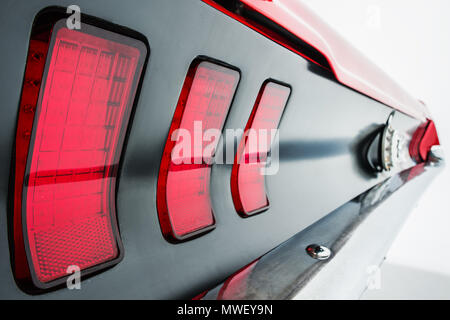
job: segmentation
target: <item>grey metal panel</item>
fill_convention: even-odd
[[[374,177],[363,173],[357,161],[356,145],[375,125],[384,123],[391,109],[330,79],[301,58],[198,0],[178,1],[156,0],[135,1],[77,0],[83,12],[138,31],[149,39],[151,55],[129,136],[118,189],[117,211],[125,255],[121,263],[82,282],[82,291],[59,290],[34,298],[172,298],[189,297],[219,282],[231,273],[268,251],[344,203],[386,178],[386,174]],[[265,79],[273,78],[292,85],[292,94],[280,126],[281,164],[279,174],[267,179],[271,209],[263,214],[247,219],[239,218],[234,209],[230,192],[231,166],[214,166],[212,176],[213,205],[217,222],[216,229],[203,237],[176,245],[166,242],[161,235],[156,210],[156,183],[161,155],[183,81],[190,63],[197,55],[205,55],[226,62],[239,68],[243,77],[224,128],[244,128],[259,89]],[[47,0],[25,1],[5,1],[0,16],[2,39],[8,46],[1,54],[2,105],[0,121],[0,275],[0,298],[31,298],[16,286],[11,272],[7,234],[7,204],[9,169],[17,112],[31,26],[35,14],[52,3]],[[410,132],[419,122],[399,113],[393,122],[397,128]],[[62,0],[60,6],[71,5],[71,1]]]

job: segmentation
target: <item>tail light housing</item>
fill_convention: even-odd
[[[266,193],[265,182],[265,176],[261,173],[266,166],[273,136],[272,136],[273,129],[277,129],[292,89],[288,86],[272,80],[265,81],[260,90],[237,151],[232,171],[231,180],[231,188],[233,201],[237,212],[243,217],[247,217],[265,211],[269,206],[269,201]],[[261,143],[260,139],[268,139]]]
[[[115,191],[119,163],[125,136],[147,53],[147,48],[143,41],[102,29],[82,21],[80,30],[68,30],[65,18],[48,24],[50,13],[44,18],[36,20],[32,30],[18,119],[15,150],[14,201],[13,231],[14,237],[14,267],[16,279],[26,281],[31,280],[36,287],[45,289],[64,282],[68,266],[78,266],[84,275],[115,264],[121,259],[123,252],[116,219]]]
[[[157,206],[160,223],[163,234],[168,240],[181,241],[211,230],[215,226],[215,221],[210,196],[210,182],[211,166],[218,140],[208,141],[203,139],[208,130],[213,129],[221,132],[235,93],[240,77],[239,71],[232,67],[216,61],[211,61],[200,58],[193,61],[188,71],[176,108],[165,146],[161,162],[157,190]],[[186,143],[188,150],[185,154],[176,152],[177,148],[181,143]],[[196,143],[198,134],[202,137],[202,142]]]
[[[435,124],[433,120],[429,120],[418,127],[414,133],[409,147],[409,152],[411,157],[417,162],[425,162],[428,158],[428,154],[432,147],[440,144]]]

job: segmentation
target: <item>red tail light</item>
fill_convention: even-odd
[[[67,268],[72,265],[78,266],[85,274],[116,263],[121,257],[121,243],[116,224],[115,189],[118,166],[125,134],[147,50],[143,42],[82,23],[80,31],[66,29],[64,19],[53,25],[51,36],[40,41],[38,36],[31,40],[19,115],[16,142],[16,148],[14,225],[16,278],[31,277],[36,286],[43,288],[64,280]],[[37,87],[29,88],[29,82],[36,83]],[[40,62],[33,58],[36,54],[41,57]]]
[[[169,132],[161,163],[158,182],[157,199],[158,213],[163,234],[168,238],[174,240],[182,240],[207,231],[214,227],[214,217],[210,199],[210,181],[211,163],[218,141],[204,141],[200,144],[195,143],[195,135],[203,135],[208,129],[215,129],[221,132],[233,98],[240,76],[238,71],[209,61],[195,60],[191,65],[184,83]],[[171,154],[177,143],[186,143],[185,139],[190,139],[188,143],[190,151],[185,155]],[[189,133],[189,138],[177,133],[177,129]],[[193,130],[197,126],[201,131]]]
[[[429,120],[418,127],[413,136],[409,148],[410,155],[415,161],[420,162],[426,161],[428,157],[428,154],[432,146],[439,145],[440,144],[436,128],[433,120]]]
[[[266,81],[263,85],[260,91],[249,119],[246,126],[245,131],[236,155],[231,177],[231,186],[233,201],[236,209],[239,214],[245,217],[264,211],[269,207],[269,202],[266,194],[265,185],[265,179],[261,172],[266,165],[267,155],[270,150],[271,134],[271,130],[277,129],[282,115],[291,91],[290,87],[271,81]],[[257,148],[251,147],[252,141],[250,131],[254,131],[256,139],[252,144],[257,144]],[[259,139],[268,139],[265,143],[261,144]],[[261,146],[266,149],[261,151]],[[264,130],[267,134],[263,135]]]

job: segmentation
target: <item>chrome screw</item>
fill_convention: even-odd
[[[312,245],[307,246],[306,251],[312,258],[319,260],[325,260],[329,259],[332,253],[330,249],[324,246],[319,245],[315,244],[310,244]]]

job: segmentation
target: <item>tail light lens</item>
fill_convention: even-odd
[[[236,209],[239,214],[245,217],[264,211],[269,207],[269,201],[266,193],[264,176],[262,172],[267,162],[267,157],[270,149],[272,134],[272,130],[277,129],[283,113],[291,91],[290,87],[270,80],[264,83],[259,93],[253,109],[247,124],[236,155],[232,171],[231,180],[231,188],[233,200]],[[268,139],[262,144],[260,139]]]
[[[436,127],[433,120],[429,120],[418,127],[413,135],[409,148],[410,155],[415,161],[420,162],[426,161],[428,157],[428,154],[432,147],[440,144],[437,132]]]
[[[215,223],[210,197],[210,183],[211,163],[218,141],[214,140],[203,139],[207,130],[214,129],[221,132],[240,78],[239,72],[233,68],[208,61],[197,59],[191,64],[180,95],[168,136],[161,163],[158,182],[157,197],[157,205],[160,223],[163,234],[170,240],[182,240],[194,236],[212,229]],[[185,145],[186,152],[176,152],[175,146]],[[199,135],[202,142],[197,143]]]
[[[116,263],[120,260],[122,252],[116,219],[115,190],[119,160],[138,84],[147,52],[146,46],[140,41],[82,23],[79,31],[66,29],[64,20],[59,20],[46,35],[33,33],[30,45],[20,108],[16,139],[14,213],[15,267],[17,279],[31,278],[36,286],[44,288],[63,281],[68,267],[74,265],[79,267],[85,274]]]

